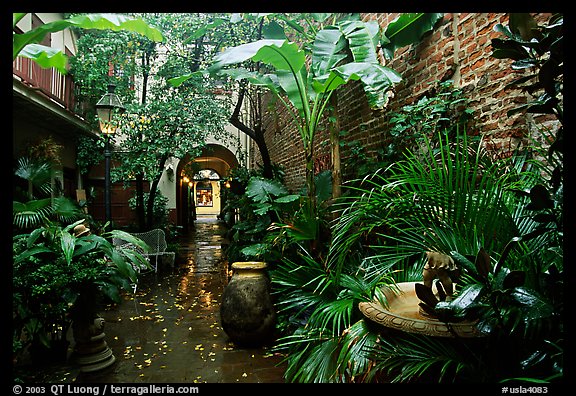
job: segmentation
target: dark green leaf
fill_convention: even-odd
[[[415,283],[415,290],[416,294],[421,301],[428,306],[434,308],[439,301],[434,294],[431,288],[424,285],[420,283]]]
[[[405,13],[400,15],[397,19],[388,25],[381,39],[381,44],[387,55],[391,59],[395,50],[402,47],[419,41],[423,35],[433,29],[436,23],[443,18],[444,13]]]
[[[298,200],[302,197],[300,195],[290,194],[292,195],[287,195],[274,199],[274,202],[277,203],[290,203]]]
[[[525,282],[526,275],[525,271],[514,270],[507,274],[503,282],[503,289],[510,289],[518,287],[523,286]]]
[[[14,263],[18,263],[30,257],[40,253],[52,253],[52,249],[42,246],[37,246],[28,249],[23,252],[19,255],[14,258]]]
[[[510,13],[509,20],[510,31],[520,38],[525,41],[529,41],[535,37],[534,34],[533,29],[537,27],[536,23],[530,14],[531,13]]]
[[[492,267],[490,257],[486,251],[481,247],[476,257],[475,263],[475,267],[478,273],[484,280],[488,280],[488,275],[491,271]]]
[[[285,32],[281,25],[277,22],[273,20],[263,27],[262,31],[262,35],[264,39],[270,39],[283,40],[287,39]]]
[[[456,311],[463,311],[467,309],[474,304],[475,304],[477,299],[480,295],[484,288],[484,286],[480,284],[472,284],[466,286],[462,289],[454,300],[450,303]]]
[[[547,318],[554,314],[554,308],[532,289],[522,287],[518,287],[512,290],[511,296],[517,304],[525,308],[524,313],[525,320],[530,320]]]
[[[473,262],[463,255],[455,251],[451,251],[450,254],[458,268],[462,268],[466,270],[470,273],[475,273],[475,266]]]
[[[553,202],[546,187],[540,184],[534,186],[530,191],[530,202],[527,207],[527,209],[534,210],[550,209],[554,207]]]
[[[265,202],[271,202],[273,199],[273,197],[277,197],[285,195],[288,195],[288,191],[286,189],[282,184],[277,181],[256,177],[250,178],[250,180],[246,188],[246,194],[252,199],[256,202],[264,203]]]

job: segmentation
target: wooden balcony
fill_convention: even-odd
[[[71,76],[62,74],[53,68],[49,69],[42,68],[30,59],[21,57],[17,57],[13,64],[13,75],[17,76],[24,84],[40,92],[49,98],[55,101],[71,112],[75,112],[74,82]]]

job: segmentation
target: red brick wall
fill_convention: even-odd
[[[455,14],[447,13],[432,32],[428,33],[419,44],[398,49],[392,62],[387,65],[400,73],[403,79],[395,88],[394,96],[387,109],[374,111],[369,108],[360,84],[355,82],[350,83],[338,90],[339,114],[342,130],[348,131],[347,140],[360,142],[367,150],[375,150],[384,142],[386,134],[386,114],[414,101],[427,92],[435,81],[453,80],[456,87],[463,88],[466,96],[470,101],[469,107],[474,110],[475,130],[468,133],[485,133],[486,147],[496,155],[506,155],[522,141],[529,129],[530,116],[518,114],[508,118],[505,112],[528,100],[527,94],[517,89],[506,89],[506,85],[523,73],[511,71],[510,60],[501,60],[492,57],[491,39],[502,36],[493,29],[497,23],[508,24],[508,15],[500,13],[467,13]],[[304,156],[301,139],[296,128],[290,124],[286,114],[277,106],[275,111],[270,110],[265,118],[266,138],[272,161],[284,167],[286,174],[286,184],[293,191],[301,189],[305,182]],[[316,136],[316,154],[318,158],[318,169],[329,168],[330,156],[329,132],[321,129]],[[399,14],[363,14],[363,20],[376,20],[384,27],[396,18]],[[537,14],[537,20],[548,21],[550,14]],[[346,167],[346,159],[350,154],[343,150],[342,154],[342,166]],[[258,151],[254,146],[255,161],[260,161]]]

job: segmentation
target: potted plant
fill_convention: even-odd
[[[49,336],[56,323],[65,338],[65,332],[71,325],[74,330],[74,338],[78,352],[80,338],[94,333],[96,324],[101,327],[103,323],[99,316],[102,304],[108,301],[121,302],[121,289],[130,290],[137,278],[136,266],[150,266],[145,258],[135,250],[116,250],[111,241],[114,237],[122,238],[148,252],[148,247],[144,242],[121,230],[112,230],[99,235],[93,234],[84,224],[84,219],[65,226],[49,221],[29,232],[13,236],[13,263],[14,267],[13,290],[14,300],[13,317],[15,325],[14,344],[21,348],[29,344],[42,344],[48,346],[54,338]]]

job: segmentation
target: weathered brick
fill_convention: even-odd
[[[528,101],[528,95],[517,89],[505,89],[506,84],[523,75],[527,71],[511,71],[509,60],[492,58],[491,39],[502,36],[493,29],[497,23],[507,24],[508,15],[501,13],[446,13],[435,31],[430,33],[419,44],[398,49],[393,60],[385,65],[401,73],[403,81],[394,88],[394,97],[385,110],[370,110],[361,85],[356,81],[338,89],[339,117],[342,129],[348,131],[345,142],[360,141],[368,151],[369,158],[374,155],[368,150],[375,150],[389,143],[387,133],[387,114],[413,102],[426,92],[436,80],[452,78],[457,69],[459,78],[456,84],[462,88],[469,99],[476,123],[469,133],[486,134],[485,147],[496,155],[502,157],[510,155],[510,150],[519,145],[530,130],[537,130],[530,126],[529,122],[555,122],[552,116],[528,116],[523,114],[507,117],[506,112]],[[268,113],[264,124],[267,131],[265,136],[273,162],[283,167],[286,173],[286,183],[291,190],[296,191],[305,184],[304,158],[300,136],[283,109]],[[316,137],[315,147],[317,154],[325,159],[330,154],[329,129],[325,127],[320,129]],[[362,20],[376,20],[384,27],[398,17],[398,13],[362,13]],[[351,157],[351,153],[342,148],[343,170]],[[551,14],[535,14],[538,21],[547,21]],[[258,151],[254,146],[254,161],[260,161]]]

